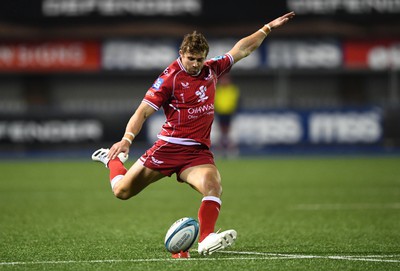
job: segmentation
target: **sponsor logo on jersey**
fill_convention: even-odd
[[[185,89],[189,88],[189,83],[187,82],[181,82],[182,87]]]
[[[214,105],[212,104],[206,104],[201,106],[193,108],[189,108],[188,110],[189,116],[188,114],[188,119],[196,119],[201,115],[210,115],[214,114]]]
[[[217,56],[213,58],[212,59],[212,60],[217,61],[221,59],[225,58],[225,55],[220,55],[222,56]]]
[[[152,156],[151,157],[152,163],[158,165],[165,163],[164,162],[164,161],[159,160],[155,158]]]
[[[153,91],[149,90],[146,92],[146,96],[149,96],[154,97],[155,95]]]
[[[157,78],[152,87],[153,89],[158,90],[159,90],[159,89],[164,81],[164,79],[163,79],[159,77],[160,78]]]
[[[205,104],[205,105],[193,108],[189,108],[188,111],[189,114],[198,114],[205,113],[211,110],[212,112],[214,109],[214,105],[212,104]]]

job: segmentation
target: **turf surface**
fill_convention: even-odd
[[[184,184],[177,183],[174,177],[166,178],[151,186],[135,198],[125,201],[118,200],[112,195],[108,181],[108,172],[102,165],[84,161],[25,161],[0,163],[0,270],[233,270],[395,270],[400,270],[400,158],[353,158],[314,158],[222,160],[216,161],[223,177],[223,204],[217,226],[223,229],[233,228],[238,231],[238,239],[235,245],[224,253],[216,253],[208,257],[200,257],[194,249],[190,260],[172,260],[163,245],[164,235],[169,227],[176,219],[186,216],[196,217],[201,196]]]

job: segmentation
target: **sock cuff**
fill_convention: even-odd
[[[119,182],[124,176],[125,175],[118,175],[114,177],[111,181],[111,188],[114,189],[114,187],[118,181]]]
[[[220,205],[222,205],[222,202],[220,198],[213,196],[207,196],[203,197],[202,201],[212,201],[216,202]]]

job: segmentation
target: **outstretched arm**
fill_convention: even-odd
[[[125,133],[121,141],[115,143],[110,149],[108,156],[109,158],[114,159],[118,154],[122,152],[128,155],[129,151],[129,148],[134,138],[141,130],[143,125],[147,118],[156,111],[146,103],[141,103],[137,109],[128,122],[126,128]]]
[[[260,29],[254,33],[238,41],[234,46],[229,52],[233,58],[235,63],[251,54],[255,50],[259,47],[264,40],[271,31],[281,26],[287,22],[296,15],[294,12],[290,12],[277,18],[265,25]]]

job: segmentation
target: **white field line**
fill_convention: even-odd
[[[354,261],[377,262],[396,263],[400,263],[400,259],[386,259],[389,258],[400,257],[400,255],[363,255],[341,256],[334,255],[328,256],[291,254],[271,253],[254,252],[236,251],[222,251],[217,253],[242,255],[239,257],[215,258],[207,257],[201,258],[179,259],[178,261],[221,261],[234,260],[238,261],[251,260],[271,260],[294,259],[322,259],[341,260]],[[152,258],[148,259],[119,259],[97,260],[79,260],[57,261],[38,261],[0,262],[0,266],[25,265],[42,265],[79,264],[108,263],[121,263],[126,262],[135,263],[168,262],[173,262],[178,260],[177,259],[167,258]],[[244,254],[248,256],[243,257]]]
[[[293,207],[293,209],[298,210],[370,210],[391,209],[400,209],[400,203],[391,203],[381,204],[365,203],[361,203],[339,204],[320,204],[316,203],[318,204],[299,204]]]
[[[326,259],[341,260],[358,261],[381,262],[387,262],[400,263],[400,259],[385,259],[387,258],[400,257],[400,255],[361,255],[343,256],[329,255],[325,256],[317,255],[309,255],[289,254],[273,253],[251,252],[229,251],[220,251],[219,253],[233,254],[248,255],[257,255],[264,256],[264,259],[270,259],[270,257],[280,257],[280,259],[286,258],[287,259]]]

